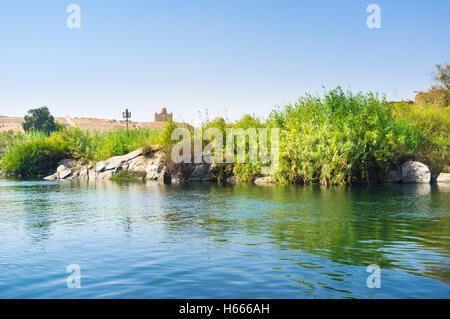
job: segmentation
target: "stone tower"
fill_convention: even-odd
[[[167,109],[164,107],[163,106],[160,113],[155,112],[154,117],[154,122],[162,122],[166,121],[170,119],[171,120],[173,119],[173,115],[172,111],[169,115],[169,113],[167,113]]]

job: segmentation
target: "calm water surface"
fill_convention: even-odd
[[[55,182],[7,180],[0,181],[0,298],[420,298],[450,298],[450,187],[423,185],[398,185],[323,189],[319,186],[267,187],[245,186],[230,187],[213,185],[160,186],[154,183],[138,184]],[[68,289],[66,282],[67,276],[66,267],[75,263],[81,267],[81,289]],[[371,263],[381,266],[381,288],[368,289],[366,282],[368,275],[366,269]]]

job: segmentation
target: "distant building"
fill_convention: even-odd
[[[163,106],[160,113],[155,112],[154,117],[154,122],[162,122],[170,120],[168,119],[172,120],[173,119],[173,115],[172,111],[169,115],[167,112],[167,109],[164,107]]]

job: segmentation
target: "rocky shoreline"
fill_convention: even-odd
[[[213,165],[204,163],[196,164],[187,164],[169,165],[165,160],[164,154],[159,145],[155,145],[145,148],[141,148],[122,156],[116,156],[99,162],[84,164],[79,161],[72,159],[66,159],[59,161],[55,170],[43,180],[74,180],[97,181],[107,180],[112,176],[122,171],[126,171],[137,174],[145,180],[153,180],[162,183],[167,183],[176,184],[190,182],[213,181]],[[407,161],[377,179],[377,183],[415,183],[420,184],[429,183],[446,183],[450,184],[450,173],[432,174],[429,168],[423,163],[411,161]],[[265,186],[277,184],[276,179],[271,176],[262,176],[257,178],[252,182],[256,185]],[[231,184],[238,184],[242,182],[238,176],[228,176],[225,181]],[[0,176],[5,175],[0,172]]]
[[[208,164],[185,164],[183,172],[171,170],[166,165],[163,153],[159,145],[154,145],[149,148],[141,148],[122,156],[116,156],[99,162],[82,165],[80,162],[72,159],[66,159],[59,162],[55,172],[48,176],[44,177],[44,180],[78,180],[99,181],[106,180],[122,171],[138,173],[142,176],[144,180],[154,180],[163,183],[178,183],[196,181],[212,181],[212,167]]]

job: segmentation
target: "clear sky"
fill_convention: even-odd
[[[382,0],[317,0],[313,1],[261,0],[150,1],[58,0],[27,1],[21,0],[1,0],[0,5],[0,115],[23,116],[29,108],[47,105],[55,116],[119,118],[125,106],[133,112],[133,121],[152,121],[154,112],[165,106],[174,113],[176,120],[194,123],[207,107],[210,117],[220,115],[234,120],[247,113],[266,117],[274,106],[292,102],[305,93],[323,93],[323,87],[332,88],[338,85],[353,91],[368,90],[386,94],[390,100],[413,99],[415,90],[426,90],[431,84],[429,73],[436,63],[450,62],[450,1]],[[368,29],[366,7],[373,2],[381,7],[381,29]],[[81,9],[81,29],[69,29],[66,24],[68,4],[77,3]]]

